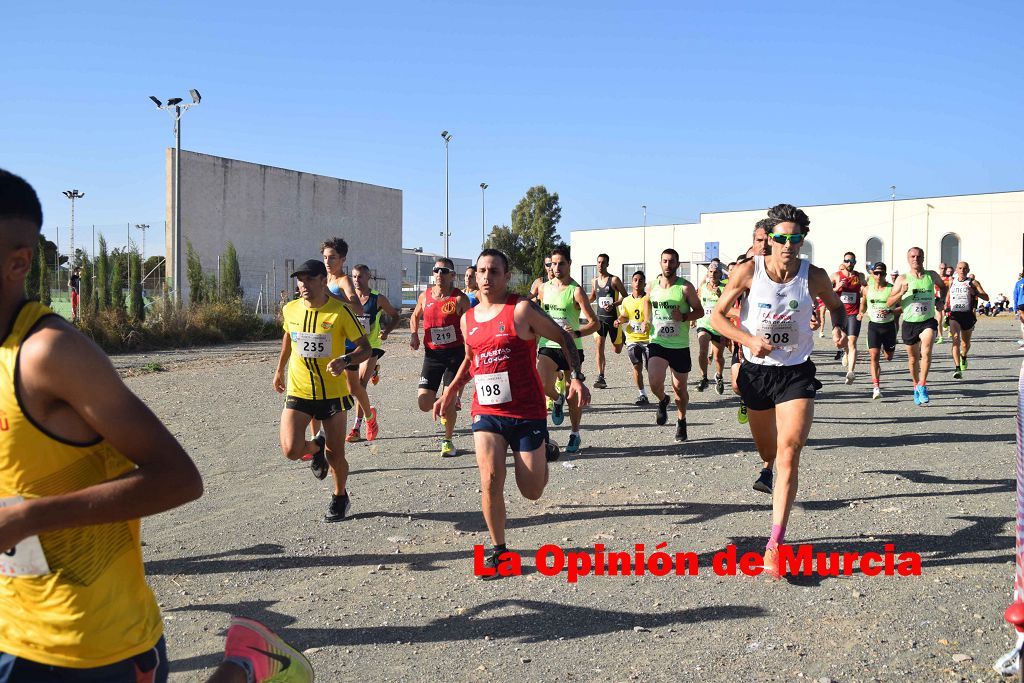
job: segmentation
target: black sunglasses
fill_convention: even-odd
[[[544,265],[544,267],[548,268],[552,266],[552,263],[550,262],[545,262]]]
[[[852,263],[856,263],[858,261],[855,259],[844,259],[843,263],[848,263],[848,264]]]
[[[434,267],[432,271],[435,275],[436,274],[446,275],[455,272],[451,269],[446,267]]]

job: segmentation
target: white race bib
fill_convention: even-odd
[[[761,320],[758,335],[764,338],[775,347],[784,350],[796,349],[798,339],[795,320],[791,318],[775,319],[765,318]]]
[[[51,572],[41,546],[38,536],[31,536],[21,541],[13,548],[0,551],[0,576],[8,577],[21,576],[40,576],[50,574]],[[21,503],[24,499],[20,496],[0,499],[0,507],[6,507]]]
[[[371,327],[370,316],[366,315],[358,316],[357,318],[365,333],[369,333],[370,327]]]
[[[598,297],[597,300],[598,305],[601,310],[608,310],[612,307],[613,303],[613,297]]]
[[[553,320],[559,327],[560,328],[564,329],[566,327],[567,323],[567,319],[563,318],[552,318]]]
[[[871,321],[877,323],[882,323],[886,322],[891,313],[889,309],[885,308],[869,308],[870,318]]]
[[[299,355],[304,358],[328,358],[332,357],[332,336],[328,334],[304,332],[293,333],[293,341],[296,345]]]
[[[840,299],[842,303],[851,305],[857,303],[857,296],[858,296],[856,292],[845,292],[845,291],[840,294]]]
[[[914,316],[918,316],[927,315],[929,311],[930,306],[928,302],[914,302],[909,306],[910,314]]]
[[[970,301],[970,290],[958,287],[951,293],[950,300],[950,309],[954,312],[967,312],[971,310]]]
[[[644,331],[644,326],[646,324],[642,321],[634,321],[629,323],[629,327],[630,331],[636,334],[642,334]]]
[[[474,376],[477,399],[480,405],[497,405],[511,402],[512,398],[508,372],[504,371],[499,373],[479,374]]]
[[[438,346],[452,343],[456,341],[455,325],[449,325],[442,327],[435,327],[430,329],[431,339],[432,343]]]
[[[657,337],[674,337],[679,335],[681,323],[673,320],[663,320],[657,322]]]

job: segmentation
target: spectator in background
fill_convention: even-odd
[[[1013,309],[1020,323],[1021,334],[1021,338],[1018,342],[1018,347],[1024,348],[1024,272],[1020,272],[1019,278],[1014,287]]]
[[[80,267],[75,267],[72,271],[69,280],[70,297],[71,301],[72,317],[72,322],[77,322],[79,319],[80,295]]]

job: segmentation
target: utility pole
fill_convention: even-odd
[[[891,251],[890,260],[890,268],[895,268],[895,210],[896,190],[896,186],[892,185],[890,188],[891,192],[891,236],[890,247]]]
[[[449,240],[450,236],[449,215],[449,182],[448,159],[448,153],[449,143],[452,138],[451,134],[446,130],[441,132],[441,136],[444,140],[445,148],[445,227],[443,235],[444,251],[444,257],[449,258]]]
[[[481,233],[482,237],[481,244],[481,252],[484,248],[484,244],[486,240],[486,235],[485,204],[485,191],[489,186],[486,182],[480,182],[481,194]]]
[[[150,224],[136,224],[135,228],[139,230],[142,234],[141,243],[141,247],[140,260],[144,265],[145,259],[145,237],[146,231],[150,228]]]
[[[70,248],[71,266],[72,268],[76,265],[75,250],[74,232],[75,218],[75,200],[83,198],[86,194],[75,189],[63,191],[63,193],[71,202]],[[59,252],[59,242],[58,244],[58,254]]]

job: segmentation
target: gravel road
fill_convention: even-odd
[[[487,540],[479,505],[479,482],[464,415],[456,439],[460,457],[440,459],[435,425],[414,404],[421,357],[407,348],[403,334],[386,343],[381,383],[370,391],[383,422],[377,443],[350,445],[352,519],[332,526],[320,521],[329,497],[327,483],[314,480],[306,465],[288,462],[278,452],[278,422],[282,399],[270,387],[279,341],[114,358],[126,381],[172,429],[198,463],[207,488],[201,501],[144,522],[148,575],[164,611],[174,681],[202,680],[221,659],[224,632],[231,613],[260,619],[308,654],[321,681],[627,681],[751,680],[872,681],[997,680],[990,664],[1011,645],[1012,635],[1002,620],[1013,576],[1014,422],[1017,373],[1016,324],[1004,318],[980,321],[966,379],[953,380],[949,344],[937,346],[930,408],[914,407],[902,348],[884,368],[884,400],[872,402],[866,364],[852,387],[842,383],[842,368],[821,339],[814,359],[825,387],[818,397],[816,421],[801,464],[800,492],[786,540],[830,551],[881,551],[885,543],[922,554],[923,572],[919,577],[802,577],[783,582],[711,573],[710,556],[727,545],[761,551],[770,523],[770,498],[750,489],[759,466],[747,426],[737,424],[735,396],[692,392],[688,444],[673,443],[674,428],[654,426],[654,409],[637,410],[625,355],[611,358],[607,390],[594,390],[594,406],[585,413],[582,456],[553,467],[542,499],[529,503],[508,481],[509,545],[524,555],[524,576],[485,582],[472,577],[472,546]],[[582,577],[575,583],[537,573],[532,555],[544,544],[621,551],[664,542],[670,551],[700,553],[699,576]],[[569,422],[553,431],[563,448]],[[586,373],[595,375],[589,340]]]

